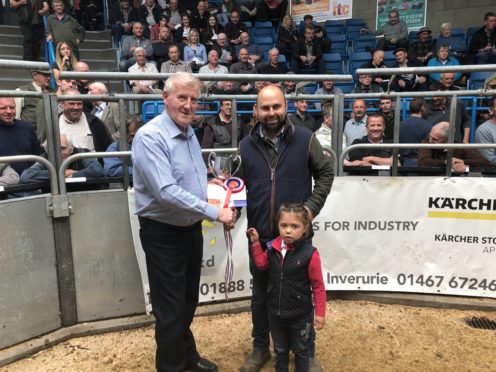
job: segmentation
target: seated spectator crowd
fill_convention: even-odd
[[[326,65],[325,56],[333,52],[333,37],[308,14],[297,28],[289,14],[284,16],[287,3],[283,1],[277,10],[238,8],[232,1],[230,6],[210,7],[207,1],[200,0],[192,7],[176,0],[164,1],[145,0],[136,7],[127,0],[120,0],[118,7],[111,9],[114,38],[120,43],[122,59],[118,68],[133,73],[186,71],[201,74],[334,74]],[[343,147],[371,143],[393,143],[395,136],[402,143],[447,143],[451,105],[456,105],[453,127],[454,142],[469,143],[471,117],[462,100],[453,101],[444,95],[430,99],[415,98],[409,102],[408,115],[402,117],[399,133],[394,134],[394,102],[386,97],[376,100],[357,99],[351,102],[351,115],[344,113]],[[385,51],[394,55],[393,67],[446,66],[470,63],[496,63],[496,15],[490,12],[484,15],[484,25],[474,33],[466,50],[460,50],[451,34],[451,23],[442,23],[438,40],[432,39],[432,31],[426,27],[419,29],[416,40],[408,41],[408,31],[397,10],[389,12],[388,22],[374,33],[381,36],[374,47],[369,47],[370,59],[356,67],[371,68],[384,68]],[[61,155],[63,160],[72,154],[90,151],[123,151],[131,148],[133,136],[143,123],[139,116],[130,115],[126,122],[127,148],[121,147],[119,110],[116,102],[64,100],[58,106]],[[42,99],[25,97],[16,99],[0,98],[0,129],[3,133],[0,156],[30,154],[46,156],[44,149],[47,133]],[[238,116],[232,117],[233,103],[229,100],[221,100],[217,111],[204,102],[201,111],[212,115],[198,114],[193,125],[202,148],[231,147],[249,133],[256,122],[249,109],[241,110],[238,102]],[[89,65],[78,58],[76,44],[57,39],[56,58],[51,71],[32,70],[32,83],[22,86],[18,90],[50,91],[49,80],[52,73],[56,79],[56,95],[101,95],[109,92],[105,83],[86,80],[60,80],[60,71],[89,71]],[[364,94],[391,91],[422,91],[457,90],[466,83],[468,74],[442,72],[429,74],[377,75],[361,75],[356,77],[356,85],[348,91]],[[326,100],[296,100],[288,102],[288,120],[293,124],[315,132],[326,154],[331,154],[332,118],[332,99]],[[255,94],[267,84],[278,84],[285,94],[336,94],[344,92],[331,80],[318,83],[296,84],[281,77],[280,82],[205,82],[209,94]],[[129,165],[128,171],[132,176],[132,164],[120,158],[106,158],[102,160],[90,159],[74,163],[65,176],[93,178],[122,176],[125,164]],[[17,163],[0,166],[0,181],[12,184],[46,181],[47,173],[42,164]],[[453,170],[459,172],[467,166],[488,167],[496,165],[496,152],[493,148],[467,153],[454,153]],[[392,150],[356,150],[351,152],[345,164],[353,166],[392,165]],[[400,151],[400,166],[439,165],[446,160],[440,152],[409,149]],[[476,143],[496,143],[496,102],[494,98],[488,102],[489,110],[473,136]],[[133,80],[128,81],[129,92],[140,94],[161,93],[163,81],[158,80]],[[250,28],[255,22],[281,20],[270,25],[270,32],[263,37],[257,34],[257,28]],[[361,33],[370,33],[365,25]],[[233,122],[237,122],[237,131],[233,130]]]

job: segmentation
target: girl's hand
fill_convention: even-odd
[[[320,331],[321,330],[324,328],[325,324],[325,317],[317,316],[315,316],[314,323],[316,330]]]
[[[246,233],[252,244],[257,244],[260,242],[259,239],[259,235],[256,229],[254,228],[249,228],[246,232]]]

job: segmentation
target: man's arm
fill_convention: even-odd
[[[475,142],[480,144],[495,143],[495,139],[490,131],[485,129],[482,125],[475,131]],[[493,166],[496,166],[496,149],[478,149],[479,153],[486,159],[490,161]]]
[[[314,186],[312,195],[303,203],[310,209],[314,217],[319,214],[330,192],[334,178],[330,158],[323,153],[323,149],[315,136],[313,134],[310,145],[310,150],[309,165],[314,181]]]
[[[459,106],[460,111],[461,109],[461,114],[463,133],[463,137],[462,142],[465,143],[469,143],[470,141],[471,120],[471,119],[470,115],[466,109],[464,104],[460,103]]]
[[[420,148],[418,154],[418,165],[421,166],[430,166],[434,167],[445,166],[446,164],[446,160],[440,159],[434,159],[432,156],[432,150],[427,148]]]
[[[173,173],[169,150],[164,148],[154,137],[154,133],[148,132],[143,132],[134,139],[132,149],[134,169],[135,175],[138,170],[148,169],[150,171],[140,172],[140,178],[154,198],[165,208],[170,208],[188,211],[188,214],[197,216],[199,219],[206,218],[213,221],[218,219],[220,214],[220,210],[195,196],[178,185]],[[185,168],[184,172],[189,171]]]
[[[0,185],[3,186],[11,185],[15,185],[19,183],[19,176],[17,172],[8,164],[3,163],[5,164],[0,164]]]
[[[103,177],[103,170],[101,164],[95,159],[83,159],[82,162],[84,167],[82,170],[76,171],[73,173],[72,177],[100,178]]]
[[[403,21],[399,21],[401,22],[400,33],[399,39],[407,39],[408,37],[408,29],[407,24]]]
[[[50,177],[48,172],[41,163],[35,163],[34,165],[24,170],[21,175],[20,180],[20,184],[33,183],[39,183],[48,181]]]

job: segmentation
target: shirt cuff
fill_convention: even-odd
[[[205,210],[205,214],[208,219],[212,221],[216,221],[220,213],[220,209],[212,205],[207,203]]]

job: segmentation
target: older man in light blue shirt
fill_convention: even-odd
[[[156,370],[171,372],[187,370],[202,371],[217,371],[217,366],[198,354],[190,326],[197,306],[203,249],[203,238],[200,225],[203,219],[216,220],[226,224],[234,224],[237,212],[232,208],[217,208],[207,203],[207,171],[201,155],[201,148],[190,125],[197,108],[201,84],[198,78],[189,73],[178,72],[166,81],[163,94],[165,106],[164,112],[141,128],[134,139],[132,149],[134,186],[136,195],[136,210],[140,223],[140,238],[146,257],[153,311],[156,319]]]
[[[364,136],[367,135],[366,126],[367,117],[366,112],[366,102],[362,99],[356,99],[352,104],[352,111],[353,117],[345,123],[344,131],[344,135],[346,139],[346,147],[350,146],[355,139],[360,139]]]

